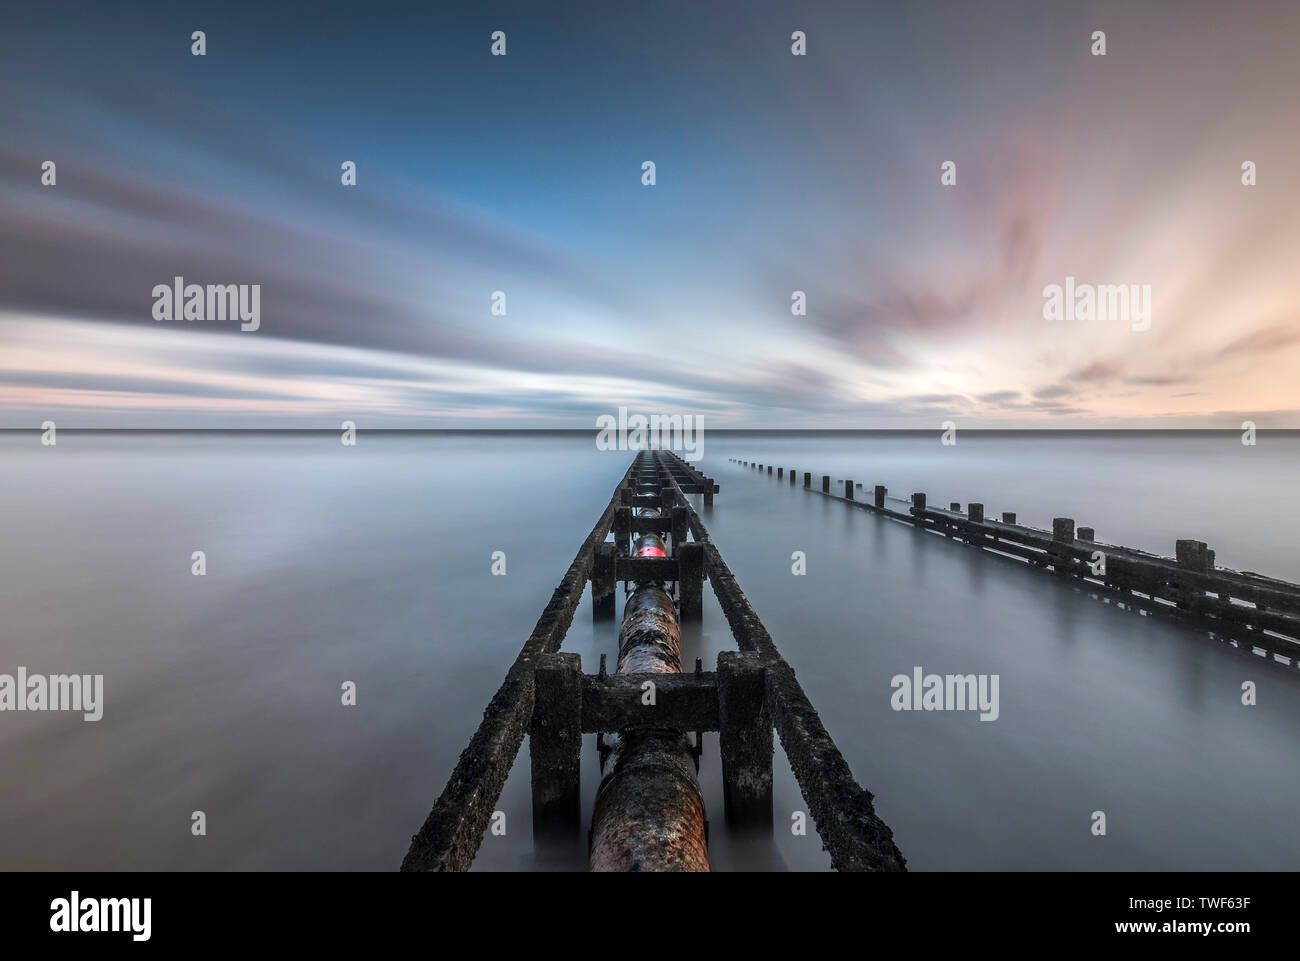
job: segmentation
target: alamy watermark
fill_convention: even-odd
[[[148,941],[151,936],[151,898],[97,898],[83,897],[74,889],[68,898],[57,898],[51,901],[50,931],[57,933],[129,933],[136,942]]]
[[[185,284],[183,276],[176,276],[172,284],[157,284],[151,292],[155,300],[152,311],[153,319],[158,321],[169,320],[241,320],[240,329],[246,332],[258,331],[260,325],[260,284],[207,284]]]
[[[981,721],[996,721],[1000,714],[999,697],[1000,675],[975,674],[955,675],[924,674],[922,667],[914,666],[912,675],[898,674],[891,679],[891,687],[895,690],[891,697],[891,706],[894,711],[956,711],[979,710]]]
[[[638,451],[643,450],[669,450],[680,451],[684,459],[690,461],[702,457],[704,427],[701,415],[663,414],[628,414],[627,407],[619,407],[617,418],[612,414],[602,414],[595,419],[598,430],[596,445],[598,450]]]
[[[1065,285],[1049,284],[1043,288],[1043,318],[1050,321],[1100,321],[1117,320],[1131,322],[1131,331],[1138,332],[1150,330],[1152,315],[1152,285],[1122,284],[1099,285],[1077,284],[1074,276],[1067,276]]]
[[[103,715],[103,675],[58,674],[54,675],[28,674],[26,666],[19,666],[15,675],[0,674],[0,711],[83,711],[83,720],[89,722],[99,721]]]

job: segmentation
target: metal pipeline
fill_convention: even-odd
[[[685,734],[675,730],[635,730],[607,736],[608,752],[602,752],[602,778],[594,805],[589,866],[591,871],[620,872],[709,871],[704,803],[696,777],[693,751]],[[618,674],[681,673],[681,638],[675,605],[662,582],[636,582],[625,604],[619,639]],[[657,534],[647,533],[635,539],[633,556],[667,556],[664,542]],[[662,517],[657,508],[645,508],[639,516]]]

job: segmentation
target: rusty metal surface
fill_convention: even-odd
[[[691,745],[685,734],[673,730],[625,730],[606,739],[609,749],[602,760],[603,777],[594,804],[589,868],[598,872],[709,872],[704,804],[696,778]],[[638,583],[624,604],[624,619],[619,632],[618,674],[681,674],[681,637],[674,601],[661,583]],[[638,537],[632,548],[636,556],[665,556],[667,546],[658,534],[648,533]],[[657,507],[642,510],[644,516],[660,516]]]
[[[686,737],[678,732],[636,731],[621,734],[606,760],[607,774],[598,792],[593,813],[590,870],[600,872],[705,872],[710,870],[706,840],[704,806],[693,771],[693,762]]]
[[[619,634],[619,655],[617,673],[680,673],[682,669],[680,629],[677,620],[673,601],[662,587],[653,584],[638,587],[625,603],[625,616]]]

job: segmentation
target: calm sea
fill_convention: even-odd
[[[501,679],[632,455],[596,450],[591,433],[361,434],[357,447],[342,447],[336,433],[100,433],[64,431],[50,448],[33,431],[0,433],[0,672],[104,674],[104,719],[88,724],[77,714],[0,712],[0,869],[396,869]],[[1177,537],[1207,540],[1221,564],[1300,581],[1300,513],[1294,505],[1300,434],[1265,431],[1251,448],[1235,432],[962,434],[953,448],[922,434],[707,434],[700,465],[723,489],[701,516],[914,869],[1300,869],[1300,670],[1240,652],[1188,627],[1122,610],[1012,561],[976,553],[729,463],[736,456],[928,495],[932,504],[977,500],[1040,527],[1059,514],[1095,528],[1099,540],[1170,554]],[[798,837],[787,826],[804,805],[779,748],[776,761],[776,835],[770,843],[737,843],[724,829],[716,738],[707,737],[702,771],[715,869],[829,869],[815,830]],[[917,666],[929,673],[999,674],[1000,717],[990,724],[967,712],[893,712],[890,679]],[[582,868],[584,852],[540,865],[532,852],[526,744],[499,803],[507,834],[485,838],[476,869]],[[565,645],[594,673],[600,651],[614,652],[615,626],[594,626],[586,597]],[[734,646],[708,588],[703,624],[685,635],[688,662]],[[594,738],[588,735],[584,774],[587,814],[597,780]],[[206,576],[191,575],[193,551],[206,553]],[[1091,834],[1094,811],[1106,812],[1106,837]],[[356,707],[340,704],[345,681],[356,683]],[[491,575],[493,552],[506,553],[506,576]],[[805,552],[807,575],[792,575],[792,552]],[[206,815],[206,837],[190,833],[194,811]],[[1242,705],[1243,682],[1257,685],[1257,705]]]

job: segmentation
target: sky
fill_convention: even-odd
[[[1300,428],[1300,4],[1281,2],[626,3],[89,4],[52,1],[12,8],[0,33],[0,427],[325,427],[592,427],[602,413],[691,414],[718,428],[1163,427]],[[154,319],[154,286],[184,283],[260,285],[260,322],[252,332],[229,320]],[[1125,317],[1047,319],[1044,288],[1072,283],[1150,287],[1150,329]],[[341,184],[342,162],[356,163],[356,186]],[[205,31],[206,55],[192,55],[192,31]],[[506,32],[506,56],[491,55],[495,30]],[[56,184],[41,184],[44,161],[55,161]],[[792,55],[793,32],[806,35],[806,56]],[[1096,30],[1105,31],[1106,56],[1092,54]],[[941,184],[941,164],[952,161],[956,184]],[[655,185],[642,184],[644,161],[655,163]],[[1242,184],[1244,162],[1255,163],[1256,184]],[[806,314],[792,312],[793,292],[804,292]]]

